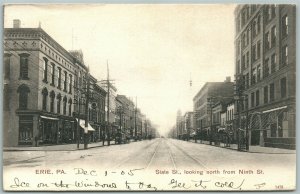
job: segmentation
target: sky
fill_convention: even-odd
[[[176,123],[176,116],[178,109],[182,112],[193,111],[193,98],[206,82],[215,82],[224,81],[226,76],[230,76],[233,81],[234,69],[234,4],[216,4],[212,5],[202,4],[104,4],[63,4],[53,5],[9,5],[4,8],[4,27],[12,27],[14,19],[21,19],[21,27],[28,28],[37,28],[40,22],[42,28],[53,38],[67,50],[82,49],[85,64],[89,65],[92,75],[99,80],[106,79],[106,63],[108,62],[110,70],[110,76],[114,81],[118,93],[133,98],[137,97],[137,105],[150,121],[157,125],[159,132],[163,135],[169,131]],[[192,79],[192,86],[189,85]]]

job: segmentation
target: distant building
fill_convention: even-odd
[[[200,135],[200,138],[205,139],[209,139],[211,134],[216,133],[216,129],[213,128],[213,124],[212,117],[213,117],[212,110],[214,104],[225,99],[232,99],[233,97],[233,82],[230,81],[230,77],[227,77],[225,81],[223,82],[207,82],[200,90],[193,99],[195,119],[195,128]]]
[[[237,85],[236,95],[240,97],[240,109],[242,120],[240,125],[241,129],[246,130],[246,123],[248,123],[249,137],[248,141],[253,145],[287,148],[295,148],[295,141],[296,129],[295,125],[296,113],[296,16],[296,5],[271,5],[255,4],[247,5],[238,5],[235,11],[235,22],[236,26],[235,41],[235,69]],[[246,118],[247,112],[249,116]]]

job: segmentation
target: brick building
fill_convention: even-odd
[[[73,114],[74,108],[74,88],[78,88],[78,81],[83,79],[79,72],[86,72],[86,66],[73,56],[60,45],[41,28],[20,28],[20,20],[15,20],[14,28],[5,28],[4,31],[4,127],[4,146],[31,145],[35,145],[37,141],[40,144],[55,144],[73,141],[76,136]]]
[[[295,95],[296,77],[295,73],[296,69],[296,7],[292,5],[252,5],[239,5],[235,10],[235,22],[236,26],[235,43],[235,60],[236,64],[235,67],[237,86],[236,95],[239,96],[239,109],[242,117],[240,127],[245,130],[248,126],[249,137],[248,141],[253,145],[291,148],[295,148],[295,109],[296,105]]]
[[[229,99],[233,98],[233,82],[230,81],[230,77],[227,77],[225,81],[223,82],[207,82],[200,90],[193,99],[195,120],[194,124],[198,134],[200,134],[200,138],[208,139],[211,134],[216,132],[212,130],[212,129],[213,121],[212,123],[212,118],[213,116],[212,111],[213,105],[214,105],[218,102],[223,100],[224,99]]]

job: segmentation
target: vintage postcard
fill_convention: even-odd
[[[263,191],[296,190],[296,6],[285,4],[90,4],[5,4],[4,8],[3,59],[3,190],[8,191]]]

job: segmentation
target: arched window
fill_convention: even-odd
[[[50,93],[50,112],[54,112],[54,105],[55,93],[56,92],[52,91]]]
[[[30,89],[24,84],[23,84],[19,86],[17,90],[17,91],[19,94],[19,109],[23,110],[28,108],[28,94],[30,91]]]
[[[59,94],[57,94],[57,113],[60,114],[61,110],[60,112],[61,108],[61,95]]]
[[[48,92],[47,88],[44,88],[42,91],[42,97],[43,95],[42,102],[42,110],[46,111],[47,109],[47,102]]]
[[[66,95],[63,99],[63,114],[66,115],[66,110],[67,106],[66,108],[67,104],[67,100]]]
[[[20,57],[20,79],[29,79],[28,76],[28,68],[29,54],[25,53],[23,53],[19,55]]]
[[[69,116],[72,116],[72,99],[69,99],[68,104],[69,102]]]
[[[11,54],[5,53],[4,56],[4,79],[10,79],[10,64]]]

